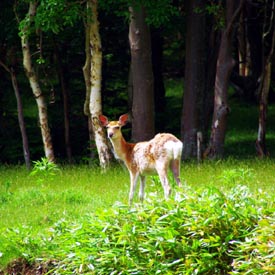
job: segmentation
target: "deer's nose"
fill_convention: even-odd
[[[110,132],[108,135],[109,138],[112,138],[113,136],[113,132]]]

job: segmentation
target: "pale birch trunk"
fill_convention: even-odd
[[[38,81],[37,76],[32,64],[30,48],[28,38],[28,33],[30,25],[26,24],[22,32],[21,39],[21,43],[23,55],[23,63],[26,75],[27,76],[33,93],[38,107],[39,124],[40,124],[41,131],[44,148],[45,155],[49,161],[54,162],[54,153],[51,136],[50,131],[48,124],[47,104],[43,95]],[[29,18],[30,23],[36,11],[36,3],[30,1],[28,14]]]
[[[96,145],[99,157],[100,165],[103,169],[107,168],[111,157],[104,129],[100,123],[98,117],[102,113],[101,92],[102,66],[102,54],[101,41],[99,31],[99,26],[97,8],[97,0],[88,0],[87,3],[87,8],[90,13],[87,18],[86,35],[88,38],[88,40],[86,36],[86,62],[83,68],[84,75],[86,84],[86,100],[84,108],[84,112],[88,113],[87,112],[87,106],[89,103],[89,114],[91,118],[93,132]],[[89,65],[87,61],[90,61],[90,65]],[[87,76],[89,71],[89,77]]]

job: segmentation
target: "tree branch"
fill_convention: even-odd
[[[231,18],[230,22],[226,24],[228,25],[227,26],[225,32],[228,36],[229,34],[232,30],[233,23],[234,23],[236,19],[239,15],[243,7],[245,0],[241,0],[239,5],[238,7]],[[227,1],[231,1],[233,0],[229,0]]]
[[[6,64],[4,64],[0,59],[0,65],[9,73],[11,73],[11,71]]]

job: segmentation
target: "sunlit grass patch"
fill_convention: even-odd
[[[111,169],[106,173],[102,173],[98,167],[75,166],[73,167],[60,167],[60,171],[54,176],[48,177],[43,176],[43,180],[38,175],[32,176],[22,167],[6,167],[1,169],[0,194],[0,228],[5,227],[14,226],[22,224],[41,225],[53,222],[63,216],[69,216],[75,219],[84,214],[93,211],[99,207],[109,207],[117,200],[121,199],[126,196],[121,194],[128,186],[128,175],[118,169]]]

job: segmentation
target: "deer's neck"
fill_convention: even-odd
[[[111,140],[114,150],[115,153],[118,158],[124,161],[126,165],[131,161],[132,157],[133,147],[134,149],[135,144],[126,142],[122,135],[121,138],[117,139]]]

